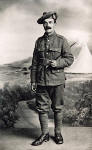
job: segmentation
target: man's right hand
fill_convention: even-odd
[[[36,92],[37,85],[35,84],[37,83],[31,83],[31,90],[34,92]]]

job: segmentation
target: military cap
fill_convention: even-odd
[[[43,24],[44,20],[52,16],[52,17],[56,22],[57,18],[57,13],[55,11],[52,11],[48,12],[43,12],[43,16],[38,19],[37,22],[39,24]]]

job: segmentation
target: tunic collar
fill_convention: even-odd
[[[56,36],[56,32],[54,31],[53,33],[49,35],[45,32],[44,35],[45,38],[49,38],[54,37]]]

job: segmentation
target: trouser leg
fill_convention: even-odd
[[[53,87],[53,92],[50,94],[53,95],[51,101],[52,99],[52,107],[54,114],[54,121],[55,129],[55,133],[61,133],[62,121],[63,114],[63,110],[64,98],[63,99],[64,95],[64,85],[61,85]]]
[[[49,132],[48,127],[48,114],[50,106],[50,98],[48,94],[47,88],[44,86],[38,86],[37,89],[36,106],[39,116],[39,119],[41,128],[42,134],[45,134]]]
[[[39,119],[41,128],[42,134],[47,134],[49,132],[48,125],[48,114],[46,113],[39,113]]]
[[[54,130],[56,134],[59,133],[61,133],[62,123],[62,112],[54,112],[54,121],[55,129]]]

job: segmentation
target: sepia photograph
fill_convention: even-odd
[[[49,149],[58,150],[92,150],[92,65],[92,0],[18,0],[0,0],[0,150],[51,150]]]

